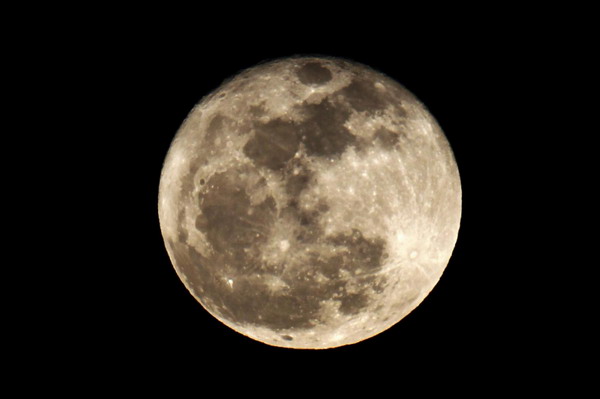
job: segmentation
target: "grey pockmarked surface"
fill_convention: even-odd
[[[336,58],[296,57],[269,62],[240,73],[201,101],[189,114],[173,141],[163,167],[159,195],[159,221],[168,252],[180,279],[205,309],[224,324],[249,337],[271,345],[296,348],[329,348],[359,342],[391,327],[421,303],[440,278],[448,262],[457,238],[461,213],[461,188],[459,174],[450,146],[437,123],[420,102],[397,82],[363,65]]]

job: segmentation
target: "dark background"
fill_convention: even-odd
[[[522,244],[513,241],[508,247],[504,242],[514,240],[513,226],[505,225],[517,207],[526,206],[527,199],[515,194],[531,183],[514,177],[513,163],[522,155],[518,147],[508,150],[502,140],[519,135],[514,126],[521,121],[520,110],[507,92],[527,96],[527,88],[515,87],[514,75],[532,73],[522,67],[521,55],[504,48],[501,41],[482,44],[446,41],[441,38],[396,50],[370,45],[358,46],[341,38],[320,43],[263,45],[241,41],[233,45],[187,47],[192,43],[142,41],[118,49],[123,52],[108,66],[120,88],[114,87],[117,107],[108,110],[117,113],[118,126],[106,127],[115,147],[107,162],[115,162],[116,181],[111,182],[112,207],[117,208],[117,244],[123,246],[107,268],[114,285],[106,288],[114,297],[106,303],[107,337],[118,347],[142,357],[147,353],[175,358],[220,356],[305,360],[346,359],[379,357],[401,358],[408,362],[446,363],[451,359],[488,363],[495,357],[503,356],[517,344],[525,348],[532,338],[522,327],[524,280],[513,277],[514,271],[526,266]],[[164,247],[157,218],[157,191],[162,163],[174,134],[194,104],[240,70],[269,59],[296,54],[320,54],[346,57],[366,64],[397,79],[418,97],[438,120],[453,148],[461,174],[463,190],[463,214],[459,238],[451,261],[439,284],[420,306],[395,327],[363,343],[320,353],[293,351],[269,347],[239,335],[212,318],[189,294],[174,272]]]
[[[412,373],[430,376],[457,375],[462,381],[478,381],[497,389],[533,378],[531,370],[553,363],[563,347],[554,339],[549,349],[546,325],[564,310],[561,301],[543,296],[549,264],[540,260],[541,250],[553,245],[541,239],[540,231],[548,228],[545,203],[536,195],[561,173],[556,165],[546,160],[547,146],[555,140],[543,122],[558,109],[548,107],[559,83],[551,84],[565,39],[555,24],[531,24],[544,18],[539,14],[515,12],[492,17],[488,12],[443,23],[406,14],[386,19],[384,10],[374,15],[323,19],[312,17],[301,21],[276,18],[238,24],[218,14],[193,14],[191,20],[179,20],[188,10],[181,10],[173,17],[112,14],[106,21],[78,20],[55,34],[36,38],[33,59],[55,66],[37,77],[57,96],[38,96],[35,101],[55,102],[55,129],[66,133],[45,140],[63,147],[67,155],[51,152],[52,162],[59,170],[43,193],[61,206],[53,231],[65,246],[63,230],[68,230],[69,255],[57,256],[66,271],[60,289],[52,289],[60,304],[37,303],[51,331],[40,346],[52,349],[48,359],[64,356],[74,368],[85,370],[100,368],[123,376],[167,371],[231,377],[247,376],[256,383],[275,378],[300,388],[308,381],[380,381],[376,386],[408,382]],[[462,180],[463,204],[461,227],[454,253],[439,283],[421,304],[393,328],[359,344],[323,351],[291,350],[271,347],[242,336],[218,322],[187,292],[171,265],[161,237],[157,213],[158,187],[162,163],[175,134],[192,106],[237,72],[272,58],[307,54],[337,56],[363,63],[398,80],[427,106],[444,131],[454,152]],[[75,219],[68,227],[62,226],[64,213]],[[63,186],[71,195],[58,195]]]

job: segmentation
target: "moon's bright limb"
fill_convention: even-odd
[[[449,260],[457,238],[461,213],[461,188],[459,174],[450,146],[435,120],[412,94],[393,80],[362,65],[336,58],[298,57],[275,61],[244,71],[201,101],[190,113],[174,139],[164,164],[159,190],[159,212],[161,228],[171,260],[181,280],[208,312],[237,332],[271,345],[295,348],[328,348],[355,343],[377,334],[398,322],[418,305],[436,284]]]

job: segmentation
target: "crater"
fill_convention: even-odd
[[[293,339],[294,338],[289,335],[282,335],[281,338],[286,341],[292,341]]]
[[[260,117],[266,115],[265,103],[264,101],[257,105],[251,105],[248,110],[248,111],[252,116],[256,117]]]
[[[332,74],[330,70],[325,67],[319,62],[308,62],[298,69],[297,75],[301,83],[308,85],[322,85],[328,82],[332,79]]]

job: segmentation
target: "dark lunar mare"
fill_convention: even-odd
[[[256,165],[279,171],[294,157],[302,142],[309,156],[335,158],[341,154],[351,145],[357,145],[357,138],[344,126],[353,111],[373,114],[382,111],[388,103],[394,103],[400,116],[404,114],[400,99],[401,95],[396,88],[387,93],[378,92],[374,86],[374,81],[357,75],[350,84],[332,93],[320,102],[316,104],[303,103],[295,106],[294,110],[304,118],[299,122],[278,118],[265,122],[254,123],[252,136],[243,148],[245,155],[254,161]],[[322,63],[311,61],[300,67],[296,73],[300,82],[309,85],[319,85],[327,83],[331,78],[331,73]],[[376,137],[386,146],[393,145],[397,140],[396,133],[382,129]],[[252,112],[258,112],[261,107],[253,107]]]
[[[355,138],[344,125],[350,115],[350,111],[341,106],[335,106],[327,99],[318,104],[306,104],[298,105],[297,109],[305,118],[300,122],[275,119],[265,123],[255,123],[253,135],[243,148],[244,154],[258,166],[265,167],[276,171],[284,168],[287,162],[292,159],[298,150],[300,143],[303,143],[309,156],[315,156],[330,157],[339,155],[345,151],[350,144],[354,143]]]
[[[308,245],[320,240],[337,249],[335,253],[309,252],[310,263],[291,274],[286,274],[270,271],[261,259],[262,249],[278,216],[273,197],[268,197],[259,204],[253,206],[247,193],[249,177],[254,171],[249,167],[241,167],[216,174],[207,180],[199,197],[199,204],[202,214],[196,219],[196,228],[205,234],[213,250],[213,255],[206,257],[185,242],[169,242],[178,267],[189,279],[192,290],[210,310],[235,323],[247,323],[266,327],[276,330],[312,328],[319,320],[319,314],[323,300],[333,299],[340,302],[340,312],[354,315],[369,304],[369,294],[376,282],[382,283],[381,277],[363,276],[363,284],[357,292],[347,293],[347,280],[341,278],[341,269],[355,276],[360,268],[365,273],[376,271],[381,265],[384,248],[384,240],[366,240],[358,230],[326,239],[318,227],[318,220],[327,209],[325,205],[313,212],[304,212],[292,205],[284,209],[296,220],[299,245]],[[281,291],[274,291],[265,277],[270,273],[280,278],[290,287]],[[290,189],[294,192],[308,183],[310,174],[300,176],[298,186],[290,182]],[[325,283],[318,281],[318,272],[329,278]]]
[[[306,63],[299,68],[296,73],[300,82],[306,85],[310,85],[319,86],[324,84],[328,82],[332,79],[332,74],[328,68],[321,63],[317,61],[312,61]]]

